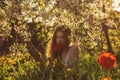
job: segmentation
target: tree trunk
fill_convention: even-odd
[[[106,17],[103,21],[102,25],[102,29],[105,35],[106,40],[108,49],[108,52],[110,52],[114,54],[114,52],[112,48],[111,42],[108,34],[108,26],[104,23],[106,23]],[[103,13],[107,12],[105,10],[105,5],[103,3]]]
[[[104,24],[106,23],[102,23],[102,28],[106,39],[108,50],[108,52],[110,52],[114,54],[114,52],[112,48],[111,42],[109,38],[108,31],[108,26]]]

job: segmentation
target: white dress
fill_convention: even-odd
[[[77,61],[79,56],[79,51],[77,46],[75,45],[74,45],[70,47],[67,55],[65,55],[67,56],[63,58],[64,64],[65,62],[66,67],[70,67],[68,66],[72,65],[72,63]]]
[[[70,57],[70,48],[68,52],[68,53],[64,61],[66,66],[70,65],[68,63],[68,61]]]

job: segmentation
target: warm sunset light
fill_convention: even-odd
[[[113,5],[112,3],[113,9],[114,10],[115,10],[119,12],[120,12],[120,0],[114,0]]]
[[[0,80],[120,80],[120,0],[0,0]]]

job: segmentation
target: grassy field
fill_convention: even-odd
[[[79,60],[78,64],[73,64],[73,66],[69,67],[66,68],[62,61],[57,61],[59,60],[54,59],[52,63],[51,63],[45,59],[44,58],[44,62],[35,62],[33,58],[31,57],[29,53],[24,54],[24,55],[20,53],[20,54],[10,56],[4,57],[6,56],[2,56],[0,59],[0,80],[120,80],[120,66],[117,64],[114,68],[110,69],[106,69],[101,66],[98,62],[98,57],[99,55],[90,56],[88,53],[80,53]]]

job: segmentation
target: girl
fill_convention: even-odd
[[[79,54],[78,46],[74,44],[70,44],[70,38],[71,30],[67,27],[63,25],[62,26],[58,26],[55,30],[53,34],[52,38],[48,44],[47,51],[46,52],[46,56],[48,59],[53,58],[55,58],[63,61],[67,67],[72,65],[72,63],[77,62]]]

